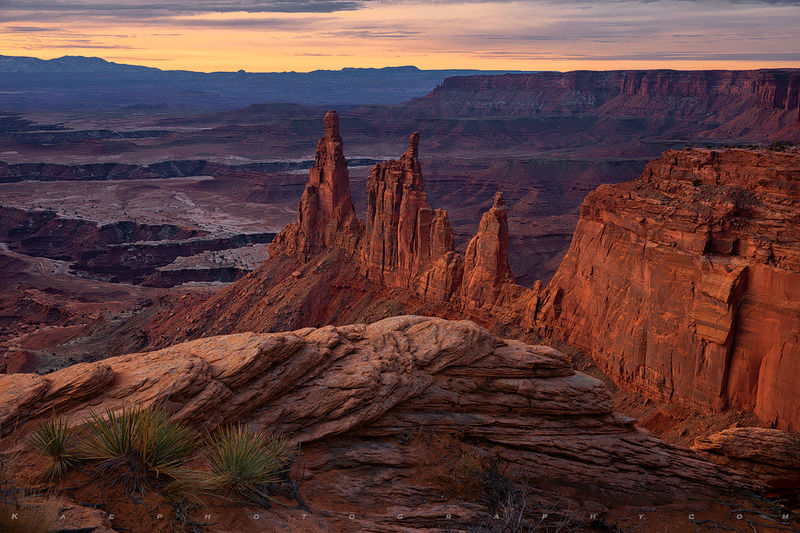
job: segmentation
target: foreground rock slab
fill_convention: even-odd
[[[613,412],[610,392],[601,381],[571,369],[569,358],[553,348],[500,339],[472,322],[402,315],[374,323],[266,334],[244,333],[200,339],[153,352],[133,354],[73,366],[45,376],[31,374],[0,377],[0,429],[4,435],[23,436],[37,419],[49,416],[53,409],[77,423],[92,412],[136,403],[165,405],[174,417],[208,430],[237,421],[286,435],[300,448],[306,469],[301,489],[313,512],[335,521],[355,512],[363,530],[373,530],[383,523],[390,532],[398,513],[410,518],[403,527],[444,527],[443,517],[459,508],[462,517],[470,511],[448,500],[427,474],[433,462],[446,462],[448,457],[431,458],[431,439],[448,434],[476,444],[492,457],[503,476],[523,481],[554,495],[615,504],[646,505],[678,503],[688,497],[717,495],[730,488],[755,487],[742,476],[712,463],[696,452],[671,446],[635,427],[634,420]]]
[[[800,486],[800,436],[774,429],[751,427],[733,427],[708,436],[696,438],[693,448],[704,453],[714,462],[746,472],[752,477],[766,481],[773,489],[790,489]]]

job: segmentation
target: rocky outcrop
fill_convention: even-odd
[[[367,181],[368,197],[368,207],[366,217],[366,231],[361,253],[364,275],[370,280],[375,280],[390,286],[413,289],[422,296],[442,301],[448,301],[460,284],[461,260],[454,252],[453,229],[445,211],[431,209],[427,202],[418,154],[419,133],[413,133],[409,141],[409,149],[398,159],[375,165],[371,170]]]
[[[148,224],[125,220],[102,223],[92,220],[66,217],[52,210],[30,210],[0,205],[0,242],[5,241],[11,250],[34,256],[73,262],[70,267],[83,275],[106,281],[167,286],[193,280],[190,271],[183,277],[163,277],[157,280],[158,268],[168,265],[177,258],[191,256],[204,252],[237,249],[256,243],[269,243],[276,234],[268,232],[255,232],[232,234],[212,233],[201,229],[183,227],[172,224]],[[195,281],[231,281],[244,274],[232,267],[215,272],[205,271]]]
[[[329,111],[324,118],[325,131],[317,146],[314,166],[310,170],[309,179],[298,207],[298,222],[287,226],[276,238],[270,250],[270,255],[283,254],[291,256],[303,261],[320,251],[334,247],[342,248],[352,253],[356,250],[363,230],[362,223],[356,218],[351,196],[347,164],[343,152],[343,142],[339,132],[339,120],[336,111]]]
[[[194,256],[209,251],[225,251],[236,250],[257,243],[269,243],[276,234],[270,233],[241,233],[236,235],[226,236],[221,235],[198,237],[180,240],[160,240],[109,244],[103,248],[82,253],[78,261],[74,263],[73,269],[91,274],[96,278],[116,282],[123,282],[166,287],[190,281],[214,281],[229,282],[240,277],[244,272],[231,265],[215,270],[196,268],[198,276],[193,276],[189,269],[185,269],[182,276],[177,273],[161,275],[159,269],[168,265],[178,258]]]
[[[311,170],[308,183],[298,208],[298,222],[287,226],[276,238],[270,248],[270,256],[285,255],[305,263],[315,254],[338,248],[355,261],[366,279],[384,286],[406,289],[427,300],[460,305],[464,278],[464,257],[454,251],[453,227],[445,210],[431,208],[427,202],[419,156],[419,133],[411,134],[408,150],[398,159],[376,164],[370,171],[367,182],[367,196],[368,204],[365,225],[356,218],[351,199],[348,174],[335,112],[330,111],[325,118],[325,135],[317,147],[317,164]],[[470,282],[474,279],[475,287],[466,289],[466,299],[470,298],[473,291],[490,290],[512,279],[507,259],[508,241],[507,223],[504,217],[504,207],[497,205],[488,213],[481,231],[488,235],[475,242],[471,267]],[[495,240],[506,255],[493,262],[487,257],[492,232],[496,233]],[[477,288],[479,282],[488,285]]]
[[[443,223],[437,237],[426,241],[428,205],[425,200],[413,136],[411,148],[401,159],[374,167],[369,180],[370,207],[361,260],[368,279],[393,287],[407,288],[429,301],[443,301],[467,316],[561,339],[592,354],[598,365],[619,384],[656,400],[711,410],[741,407],[782,428],[800,428],[797,391],[789,377],[800,371],[800,346],[793,334],[800,328],[800,232],[788,222],[800,214],[800,199],[797,187],[800,159],[796,154],[746,150],[672,150],[650,164],[638,181],[600,187],[586,198],[571,247],[552,282],[544,289],[538,284],[530,290],[515,284],[508,262],[507,209],[500,194],[484,217],[463,258],[452,250],[449,226]],[[420,243],[445,243],[432,254]]]
[[[85,253],[103,250],[108,245],[146,241],[185,239],[207,235],[207,231],[185,228],[171,224],[143,224],[128,220],[120,220],[103,224],[96,221],[79,218],[66,217],[53,210],[23,209],[10,206],[0,206],[0,241],[8,243],[9,247],[30,255],[67,260],[77,260]]]
[[[313,513],[327,517],[354,513],[367,522],[360,530],[378,531],[376,523],[384,523],[387,531],[406,526],[389,521],[402,513],[418,527],[439,528],[448,502],[426,477],[426,439],[412,436],[455,433],[489,447],[502,473],[512,479],[535,480],[536,487],[557,497],[586,498],[639,505],[681,502],[688,496],[721,494],[726,487],[754,486],[749,481],[706,460],[694,452],[673,447],[636,428],[633,420],[613,412],[610,393],[601,381],[572,370],[568,357],[552,348],[499,339],[471,322],[401,315],[375,323],[267,334],[246,333],[201,339],[153,352],[127,355],[73,366],[48,375],[0,376],[0,427],[5,436],[14,431],[21,437],[34,421],[50,416],[54,409],[75,422],[99,410],[137,403],[165,405],[174,418],[208,430],[237,420],[259,429],[279,432],[301,447],[306,467],[302,490]]]
[[[469,243],[466,252],[463,284],[461,294],[466,305],[480,305],[484,303],[496,301],[500,287],[514,281],[508,261],[508,210],[503,194],[498,192],[495,196],[493,205],[489,211],[484,214],[480,222],[478,232]]]
[[[547,332],[588,351],[603,370],[622,385],[659,400],[709,409],[744,408],[781,428],[800,429],[800,392],[791,378],[800,372],[800,344],[795,333],[800,329],[800,229],[792,222],[800,213],[800,159],[799,155],[741,150],[696,150],[671,151],[649,164],[641,178],[625,184],[602,186],[586,198],[570,249],[547,290],[546,300],[535,319]]]
[[[254,177],[262,180],[265,173],[308,169],[313,165],[312,161],[300,159],[277,161],[258,161],[235,164],[228,164],[212,160],[196,159],[194,160],[168,160],[144,165],[121,163],[94,163],[69,165],[52,163],[34,163],[26,162],[10,164],[0,160],[0,183],[12,183],[24,181],[106,181],[152,179],[170,179],[178,177],[212,176],[230,178],[239,178]],[[372,164],[376,162],[372,159],[356,159],[355,164]]]
[[[791,489],[800,485],[800,437],[779,430],[753,427],[734,427],[696,440],[693,449],[701,452],[714,462],[746,472],[754,478],[764,482],[777,489]]]

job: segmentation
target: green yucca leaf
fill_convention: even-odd
[[[145,464],[158,475],[162,472],[167,472],[184,464],[189,456],[194,453],[199,443],[191,429],[179,422],[174,421],[162,410],[151,410],[142,413],[141,429],[137,452]]]
[[[289,466],[290,453],[285,439],[277,438],[263,432],[253,432],[241,424],[221,429],[208,440],[205,456],[211,470],[218,479],[220,486],[234,491],[248,499],[268,498],[261,487],[268,484],[279,482]]]
[[[65,419],[54,416],[38,424],[34,429],[29,439],[29,445],[48,460],[49,464],[42,476],[48,480],[52,480],[63,477],[79,462],[80,455],[76,445],[76,431],[69,427]]]
[[[92,412],[86,425],[87,433],[80,451],[86,460],[97,462],[107,462],[129,458],[134,450],[136,437],[139,429],[139,418],[140,408],[124,408],[118,413],[109,408],[105,408],[105,418]]]
[[[180,422],[172,420],[166,412],[158,408],[138,406],[134,407],[123,407],[118,413],[107,408],[103,417],[92,412],[91,418],[87,423],[87,434],[81,448],[83,457],[90,461],[103,463],[114,462],[126,462],[130,464],[141,465],[158,477],[163,473],[167,475],[171,469],[175,469],[186,463],[197,448],[199,442],[193,431]]]

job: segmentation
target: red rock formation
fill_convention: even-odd
[[[315,254],[329,248],[338,247],[353,253],[357,248],[363,229],[360,221],[356,218],[351,197],[347,164],[343,152],[343,142],[340,136],[338,114],[334,111],[329,111],[324,118],[325,131],[317,146],[315,164],[310,170],[309,179],[298,207],[298,222],[287,226],[274,240],[270,248],[270,255],[281,254],[289,255],[301,261],[305,261]]]
[[[568,498],[608,501],[610,506],[677,503],[691,496],[717,496],[731,486],[756,488],[746,477],[712,464],[697,453],[671,446],[636,428],[633,420],[613,412],[610,393],[602,381],[572,370],[568,357],[552,348],[497,338],[469,321],[452,322],[435,318],[400,316],[374,323],[266,334],[245,333],[197,340],[153,352],[125,355],[89,364],[80,364],[46,375],[0,376],[0,427],[4,436],[13,433],[20,443],[34,421],[47,418],[55,410],[76,424],[91,413],[133,404],[164,406],[173,417],[207,430],[235,422],[285,435],[293,445],[300,443],[304,470],[302,494],[315,515],[334,521],[341,518],[349,531],[348,512],[359,516],[359,531],[408,531],[407,523],[415,523],[415,530],[438,530],[449,508],[465,521],[476,514],[460,497],[446,501],[440,487],[432,483],[429,470],[452,459],[438,454],[428,463],[430,437],[458,431],[466,440],[484,443],[502,474],[516,480],[527,480],[552,501]],[[401,523],[386,520],[399,514],[408,517]]]
[[[412,289],[422,296],[440,301],[448,301],[459,286],[462,271],[460,256],[454,253],[452,226],[445,211],[431,209],[427,202],[418,154],[419,133],[415,133],[410,136],[409,148],[399,159],[378,164],[372,168],[368,178],[368,208],[366,220],[366,230],[361,255],[364,273],[368,280],[376,280],[389,286]]]
[[[577,71],[561,73],[508,74],[500,76],[449,77],[431,93],[410,103],[411,111],[417,115],[434,114],[445,116],[526,116],[586,113],[607,117],[640,116],[664,129],[663,118],[680,119],[682,123],[674,133],[689,129],[707,138],[740,139],[800,139],[800,69],[778,69],[747,71]]]
[[[800,483],[800,436],[791,434],[779,430],[753,427],[733,427],[705,437],[697,438],[692,448],[702,452],[713,462],[746,472],[754,479],[760,480],[777,489],[796,488]]]
[[[793,379],[800,371],[800,230],[794,222],[800,213],[800,159],[799,155],[739,150],[666,152],[660,159],[650,163],[641,178],[625,184],[600,187],[586,198],[570,249],[547,290],[547,299],[535,320],[546,332],[588,351],[603,370],[624,387],[636,390],[648,397],[707,409],[744,408],[781,428],[800,429],[800,391]]]
[[[414,142],[400,160],[377,166],[370,175],[370,207],[362,257],[367,277],[393,287],[406,288],[431,301],[446,301],[468,315],[557,337],[589,352],[604,371],[623,386],[655,399],[708,409],[744,408],[783,428],[800,428],[800,399],[790,377],[800,371],[800,345],[793,336],[800,327],[800,232],[787,223],[800,213],[796,182],[800,163],[797,155],[739,150],[669,152],[649,166],[639,181],[598,188],[585,202],[570,250],[547,291],[516,286],[507,261],[508,245],[507,213],[501,194],[482,219],[479,230],[468,246],[465,261],[453,251],[446,221],[439,232],[428,231],[428,215]],[[429,256],[425,242],[432,242]],[[429,241],[420,236],[435,234]]]
[[[586,198],[570,249],[546,291],[538,284],[529,290],[515,283],[509,267],[507,213],[501,194],[482,219],[478,233],[468,246],[466,259],[453,250],[451,228],[445,212],[432,210],[426,202],[415,134],[408,151],[398,160],[374,166],[368,180],[369,205],[365,232],[357,222],[331,223],[326,228],[339,227],[339,233],[319,232],[317,224],[288,226],[273,254],[307,261],[312,250],[345,254],[341,268],[364,272],[364,277],[331,275],[323,295],[304,288],[298,303],[262,286],[247,289],[248,278],[217,295],[198,313],[190,314],[194,333],[235,331],[239,322],[264,327],[276,324],[326,323],[336,315],[369,308],[365,301],[383,302],[383,314],[413,308],[448,316],[470,316],[483,323],[558,338],[588,352],[602,370],[623,387],[659,401],[679,403],[695,409],[716,410],[732,407],[746,409],[781,428],[800,429],[800,391],[792,381],[800,367],[800,229],[793,221],[800,216],[800,155],[746,150],[668,152],[649,164],[642,177],[632,182],[600,187]],[[312,287],[328,257],[297,269],[300,285]],[[298,219],[335,221],[320,208],[312,209],[305,194]],[[380,295],[382,289],[406,289],[418,299]],[[260,305],[268,292],[267,305],[280,305],[279,323]],[[285,279],[266,267],[251,279]],[[334,215],[354,220],[351,209]],[[240,304],[236,294],[248,294],[247,304]],[[238,309],[234,315],[224,313],[225,305]],[[348,300],[347,285],[355,288]]]
[[[495,302],[501,286],[514,281],[508,261],[508,225],[507,221],[508,211],[503,194],[499,192],[495,194],[493,206],[483,216],[480,222],[478,232],[469,243],[466,252],[464,272],[464,279],[461,290],[462,301],[468,306],[480,305],[489,302]]]

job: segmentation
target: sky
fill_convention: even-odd
[[[170,69],[265,72],[412,65],[427,69],[551,70],[671,68],[675,69],[800,67],[800,0],[653,0],[537,1],[272,0],[0,0],[0,54],[52,58],[67,55],[99,56],[111,61]]]

